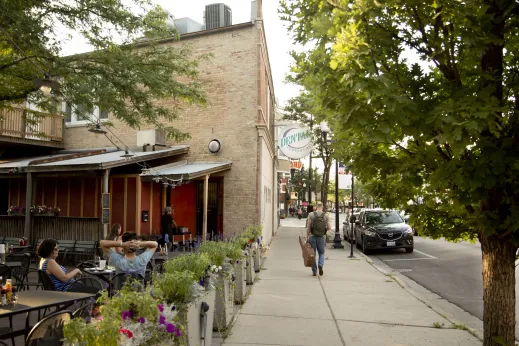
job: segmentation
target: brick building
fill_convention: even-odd
[[[261,11],[262,1],[252,1],[251,22],[182,34],[180,41],[164,40],[160,44],[177,46],[189,43],[195,56],[209,53],[213,56],[199,66],[202,84],[207,94],[207,106],[187,106],[171,125],[190,134],[191,138],[182,143],[166,142],[177,153],[149,159],[162,174],[188,182],[172,189],[153,182],[153,176],[142,175],[132,160],[109,171],[100,165],[96,171],[83,172],[97,178],[88,184],[97,192],[86,200],[84,188],[76,189],[81,199],[81,205],[100,204],[104,176],[111,194],[110,223],[119,222],[127,229],[143,234],[157,234],[160,230],[159,219],[164,206],[173,205],[177,223],[186,226],[193,235],[200,234],[205,219],[208,233],[222,233],[229,236],[252,224],[263,224],[264,243],[268,243],[277,228],[278,194],[277,160],[274,139],[274,116],[275,98]],[[114,147],[106,137],[88,132],[86,121],[76,121],[76,115],[72,114],[64,123],[62,146],[71,153],[89,149]],[[130,147],[143,151],[139,135],[150,129],[142,128],[140,133],[108,115],[97,112],[96,116],[110,121],[115,125],[111,130]],[[47,179],[48,172],[33,165],[19,166],[16,184],[7,184],[8,196],[18,196],[28,181],[21,173],[33,172],[32,179]],[[215,138],[222,146],[217,154],[210,153],[208,146]],[[53,194],[58,195],[59,179],[71,178],[54,172],[56,190]],[[204,188],[208,195],[207,215],[203,216]],[[13,169],[14,164],[2,163],[0,173]],[[93,208],[92,218],[100,218],[98,208]],[[57,197],[47,203],[61,207]],[[42,192],[34,191],[32,199],[40,198]],[[146,222],[142,216],[143,210],[150,215]]]

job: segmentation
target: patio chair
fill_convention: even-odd
[[[128,273],[121,273],[114,275],[111,279],[111,283],[110,287],[111,291],[112,292],[116,290],[119,290],[123,287],[127,280],[136,280],[141,283],[143,287],[146,285],[146,281],[144,277],[140,274]]]
[[[43,290],[44,286],[39,277],[39,271],[41,270],[34,268],[29,268],[27,271],[26,276],[26,280],[23,285],[22,289],[25,290],[25,289],[30,290],[31,287],[35,287],[36,290],[40,288]],[[36,276],[36,281],[31,281],[31,277],[32,278]]]
[[[92,293],[97,294],[105,288],[102,282],[95,277],[91,276],[89,277],[83,277],[72,282],[67,288],[66,292],[73,292]]]
[[[12,271],[10,267],[4,264],[1,264],[0,262],[0,278],[1,276],[3,280],[7,279],[11,279],[12,275]]]
[[[63,333],[63,324],[71,319],[71,311],[59,311],[44,318],[32,328],[27,337],[25,345],[27,346],[48,345],[62,345]]]
[[[14,280],[14,285],[20,290],[24,288],[24,284],[27,280],[27,276],[29,268],[31,261],[30,254],[26,253],[16,253],[7,255],[7,262],[22,262],[22,267],[16,267],[12,268],[12,277]]]
[[[55,291],[55,288],[53,283],[51,279],[48,274],[44,271],[42,270],[38,270],[38,274],[39,280],[42,284],[44,290],[53,291]]]
[[[0,341],[0,346],[7,346],[9,345],[1,340]],[[13,340],[13,344],[14,346],[14,342]]]

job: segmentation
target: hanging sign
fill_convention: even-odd
[[[308,129],[298,124],[294,124],[285,127],[282,129],[278,144],[281,151],[285,156],[291,159],[297,160],[303,158],[307,156],[311,153],[313,146],[310,133]]]
[[[291,159],[290,164],[291,169],[295,169],[300,170],[302,168],[303,164],[300,160],[292,160]]]

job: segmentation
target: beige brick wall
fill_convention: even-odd
[[[204,35],[178,42],[169,43],[174,45],[191,44],[195,56],[211,52],[214,56],[200,65],[201,82],[207,94],[208,103],[206,107],[190,106],[181,111],[180,116],[172,125],[190,134],[192,138],[182,143],[190,145],[188,160],[193,161],[220,161],[229,160],[233,162],[232,169],[224,174],[224,233],[229,234],[240,231],[250,224],[258,222],[257,193],[257,181],[258,167],[257,152],[258,138],[256,126],[258,119],[258,49],[257,44],[258,26],[250,26],[242,28]],[[104,136],[95,135],[87,131],[86,127],[69,127],[65,132],[65,141],[67,148],[86,148],[112,146]],[[136,130],[130,128],[120,121],[110,118],[114,125],[112,131],[130,147],[136,145]],[[208,142],[215,137],[223,142],[223,151],[217,156],[210,154],[207,149]],[[176,144],[170,141],[169,145]]]

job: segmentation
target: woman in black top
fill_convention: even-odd
[[[162,217],[161,224],[161,235],[164,240],[165,238],[165,234],[169,234],[168,235],[170,239],[168,240],[172,241],[172,231],[173,227],[177,227],[172,215],[172,209],[171,207],[167,207],[164,209],[164,213]]]

